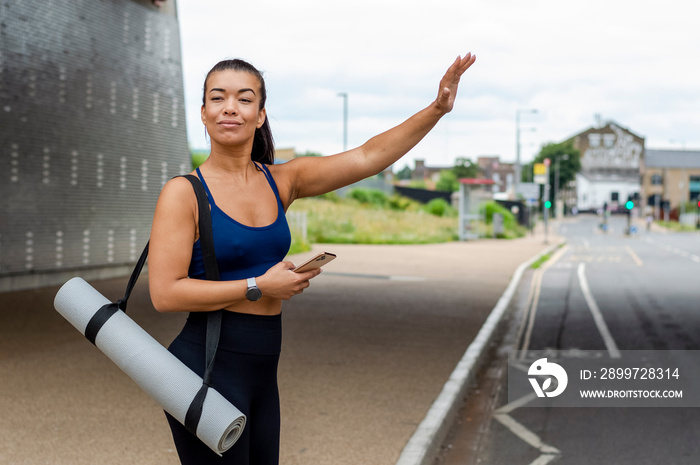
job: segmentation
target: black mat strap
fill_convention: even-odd
[[[219,342],[223,309],[208,313],[207,318],[205,361],[205,370],[202,386],[189,406],[185,419],[185,426],[191,433],[196,435],[197,426],[201,417],[204,403],[208,389],[212,384],[214,361]],[[215,254],[210,209],[208,198],[201,181],[195,176],[191,175],[184,176],[192,184],[198,203],[200,240],[206,276],[208,280],[219,280],[220,278]],[[109,303],[101,307],[89,321],[85,331],[85,337],[94,345],[98,333],[107,321],[119,310],[126,312],[127,303],[129,298],[147,259],[149,248],[149,243],[147,243],[134,269],[127,285],[124,297],[115,303]]]
[[[127,302],[144,266],[146,262],[149,250],[150,240],[144,248],[128,282],[125,294],[123,298],[117,301],[118,307],[126,313],[126,308]]]
[[[197,427],[202,414],[203,406],[208,390],[212,383],[214,363],[220,337],[221,325],[223,310],[208,313],[207,318],[205,359],[205,372],[203,376],[203,384],[191,403],[185,416],[185,426],[191,433],[196,435]],[[219,272],[215,253],[209,200],[202,184],[198,177],[191,175],[184,175],[192,185],[197,197],[199,217],[199,232],[202,255],[207,280],[220,280]]]
[[[124,297],[115,303],[108,303],[101,307],[93,316],[88,323],[85,330],[85,336],[90,342],[94,344],[98,333],[107,321],[119,310],[126,312],[126,305],[129,297],[144,266],[148,255],[149,243],[147,243],[129,279]]]
[[[109,302],[110,303],[103,305],[93,316],[88,323],[85,330],[85,337],[94,345],[98,333],[103,326],[116,312],[120,310],[118,304]]]

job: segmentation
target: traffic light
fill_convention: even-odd
[[[632,210],[634,206],[634,202],[631,200],[627,200],[627,202],[625,204],[626,209],[628,210]]]
[[[545,201],[545,204],[544,205],[546,209],[552,208],[551,207],[551,201]]]

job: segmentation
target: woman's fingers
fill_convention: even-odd
[[[437,102],[444,112],[448,112],[452,110],[458,87],[462,75],[475,61],[477,57],[469,52],[463,57],[458,56],[450,66],[440,82],[440,90]]]

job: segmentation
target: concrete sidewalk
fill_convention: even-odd
[[[540,232],[534,236],[510,241],[484,240],[461,243],[409,246],[322,245],[313,249],[335,251],[339,258],[328,266],[307,291],[283,306],[284,342],[279,374],[282,415],[281,464],[393,464],[501,295],[519,265],[547,247]],[[0,295],[0,464],[179,464],[161,409],[110,361],[55,312],[52,302],[58,287]],[[158,314],[151,308],[145,276],[133,292],[128,311],[132,318],[164,345],[168,345],[182,326],[185,315]],[[126,278],[90,283],[111,300],[122,296]],[[290,258],[299,263],[312,253]]]

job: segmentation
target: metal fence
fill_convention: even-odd
[[[292,212],[288,212],[286,213],[288,223],[293,236],[299,237],[304,242],[308,242],[308,231],[307,212],[297,211]]]

